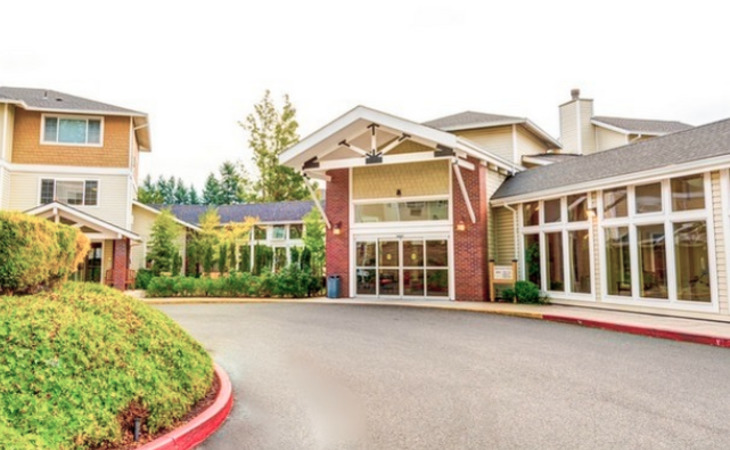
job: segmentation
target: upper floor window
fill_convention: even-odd
[[[286,238],[286,227],[283,225],[276,225],[272,227],[272,239],[275,240],[282,240]]]
[[[443,221],[448,220],[449,216],[448,209],[449,202],[446,198],[442,200],[408,201],[400,201],[377,203],[361,203],[355,204],[355,223],[392,222],[433,221]]]
[[[303,224],[291,224],[289,227],[289,238],[292,239],[301,239],[303,236]]]
[[[48,144],[66,144],[81,145],[100,146],[102,142],[102,118],[96,118],[63,117],[53,116],[43,116],[43,131],[42,142]]]
[[[94,180],[66,180],[42,179],[41,183],[40,204],[48,204],[55,200],[70,205],[96,206],[98,203],[98,181]]]

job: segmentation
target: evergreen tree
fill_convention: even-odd
[[[188,191],[188,204],[195,205],[201,204],[201,200],[197,191],[194,185],[191,185]]]
[[[203,192],[203,204],[207,205],[216,206],[222,204],[222,200],[221,187],[219,182],[213,173],[210,173],[206,181]]]
[[[182,179],[178,177],[176,181],[175,188],[173,194],[174,200],[174,204],[178,205],[189,204],[189,195],[188,190],[184,183]]]
[[[246,196],[246,184],[247,180],[243,177],[236,166],[231,161],[225,161],[220,168],[220,181],[219,181],[221,196],[221,204],[235,204],[243,202]]]
[[[245,122],[239,123],[249,134],[248,143],[254,154],[254,160],[259,172],[259,178],[254,186],[255,200],[261,202],[273,202],[291,200],[299,200],[307,198],[309,194],[305,184],[306,180],[298,173],[292,169],[279,164],[279,156],[283,151],[296,143],[299,138],[297,131],[296,110],[290,101],[288,95],[284,95],[284,104],[280,112],[271,99],[270,91],[267,90],[262,100],[254,106],[254,112],[247,116]]]
[[[175,218],[169,210],[163,210],[156,218],[151,228],[150,251],[146,259],[151,263],[152,270],[157,276],[162,272],[169,272],[173,269],[174,256],[180,253],[175,241],[181,233],[181,228],[175,220]]]
[[[157,186],[152,180],[150,175],[147,175],[144,179],[142,184],[138,190],[138,201],[145,204],[163,204],[163,198],[158,191]]]

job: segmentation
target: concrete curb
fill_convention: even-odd
[[[215,363],[215,375],[220,383],[220,390],[213,404],[189,422],[182,426],[142,446],[137,450],[188,450],[200,444],[217,430],[228,416],[233,404],[233,394],[231,382],[226,372]]]

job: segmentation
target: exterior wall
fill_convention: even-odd
[[[102,256],[102,283],[106,283],[106,271],[113,269],[114,240],[110,239],[103,241]]]
[[[517,144],[517,154],[518,160],[513,162],[520,163],[523,155],[532,155],[544,153],[550,148],[538,139],[530,132],[526,130],[521,126],[516,127],[517,134],[516,138]]]
[[[476,165],[475,171],[462,170],[462,175],[476,218],[476,223],[471,223],[467,207],[457,182],[454,183],[453,204],[453,215],[454,219],[453,230],[454,261],[452,265],[455,276],[455,300],[460,301],[486,301],[488,296],[487,263],[488,240],[487,231],[487,201],[486,197],[487,187],[488,169],[472,158],[468,160]],[[466,228],[463,232],[455,229],[463,216]]]
[[[597,151],[601,151],[625,145],[629,143],[627,135],[598,126],[594,126],[595,128],[596,143]]]
[[[498,264],[503,265],[509,264],[516,257],[515,238],[515,213],[504,207],[492,208],[492,220],[490,225],[494,242],[494,254],[489,256]]]
[[[129,167],[129,144],[130,122],[129,117],[105,116],[103,122],[103,143],[102,147],[83,146],[49,145],[41,144],[41,113],[36,111],[28,111],[18,108],[15,115],[12,162],[20,164],[37,164],[92,167],[114,167],[125,168]]]
[[[0,160],[11,161],[12,157],[13,139],[13,132],[15,112],[15,106],[7,104],[0,104]]]
[[[510,161],[514,160],[513,142],[512,125],[494,128],[471,130],[455,131],[454,134],[465,138],[488,150],[493,153]]]
[[[152,226],[157,216],[157,214],[133,205],[133,222],[132,231],[140,236],[143,242],[139,243],[133,243],[130,250],[131,259],[130,269],[134,270],[138,270],[146,267],[146,262],[147,246],[152,234]],[[183,262],[183,268],[186,267],[186,254],[187,232],[185,228],[181,226],[182,230],[175,242],[179,249]]]
[[[129,239],[123,238],[125,239],[118,239],[113,241],[113,250],[112,267],[111,265],[113,285],[116,289],[122,290],[126,290],[127,270],[129,266],[129,254],[130,244]]]
[[[76,208],[96,217],[124,228],[128,228],[128,217],[131,212],[128,208],[129,197],[128,188],[128,175],[105,175],[75,174],[44,172],[31,173],[23,172],[13,172],[10,176],[11,184],[10,188],[11,194],[7,209],[22,211],[30,209],[40,204],[40,179],[45,178],[91,180],[99,180],[99,194],[98,206],[73,206]]]
[[[488,259],[497,259],[497,251],[495,246],[497,241],[495,230],[495,218],[493,214],[488,214],[487,221],[488,245]],[[486,198],[490,200],[496,191],[506,178],[506,176],[496,171],[489,169],[487,177],[487,194]]]
[[[596,147],[593,126],[590,121],[593,114],[593,101],[588,99],[578,99],[565,103],[559,107],[561,137],[560,138],[565,153],[571,153],[588,154],[594,152]]]
[[[353,168],[352,184],[353,200],[361,199],[396,198],[398,189],[404,197],[449,194],[449,174],[450,166],[448,161],[433,161],[404,164],[366,166]],[[329,191],[327,200],[329,203]]]
[[[349,169],[328,170],[327,174],[332,178],[327,183],[327,195],[325,207],[325,212],[333,227],[327,230],[326,237],[326,266],[327,276],[337,275],[341,276],[341,297],[349,297],[350,250],[349,246],[350,238],[350,225],[349,221],[350,201],[350,177]],[[335,226],[339,226],[340,234],[334,235]]]
[[[715,248],[717,279],[717,290],[719,298],[719,306],[720,314],[725,315],[730,314],[730,308],[728,296],[727,252],[726,249],[727,237],[725,234],[725,221],[723,211],[723,201],[726,201],[725,197],[722,192],[720,172],[711,172],[711,179],[712,203],[712,212]]]

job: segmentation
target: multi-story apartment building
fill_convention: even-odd
[[[77,276],[84,280],[106,282],[122,289],[128,284],[131,270],[141,268],[151,220],[144,220],[159,213],[136,203],[140,153],[151,151],[148,116],[144,113],[74,96],[52,90],[0,87],[0,208],[26,212],[78,227],[91,238],[93,248]],[[182,245],[186,240],[181,236]]]

